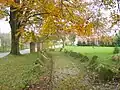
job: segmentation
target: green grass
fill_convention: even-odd
[[[37,81],[39,79],[37,78],[38,72],[30,72],[32,71],[34,67],[34,63],[37,58],[38,58],[38,54],[36,53],[31,54],[18,56],[16,56],[10,55],[1,59],[0,60],[0,90],[21,90],[21,88],[25,87],[26,84],[30,82],[28,81],[31,81],[33,83]]]
[[[111,58],[113,54],[114,47],[98,47],[84,46],[69,46],[65,47],[65,49],[74,51],[75,52],[79,52],[85,55],[87,55],[91,60],[92,56],[96,55],[100,58],[98,58],[100,63],[103,63],[111,65],[116,64],[116,63],[111,60]]]
[[[67,46],[66,48],[73,51],[82,53],[87,54],[112,54],[114,49],[114,47],[99,47],[85,46]]]

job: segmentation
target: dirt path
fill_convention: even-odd
[[[54,66],[54,71],[57,72],[53,74],[59,73],[58,74],[62,73],[60,74],[64,74],[77,75],[75,74],[79,73],[79,69],[77,67],[75,62],[73,62],[73,58],[72,58],[68,56],[63,53],[57,52],[53,53],[54,55],[53,54]]]
[[[48,78],[48,82],[47,84],[45,80],[47,80],[46,77],[44,81],[45,81],[45,85],[43,82],[37,85],[38,84],[33,85],[33,88],[31,89],[31,88],[27,90],[66,90],[67,89],[59,89],[59,85],[61,87],[60,84],[59,83],[62,81],[69,80],[69,79],[67,78],[71,77],[74,78],[74,77],[78,77],[78,78],[75,78],[75,80],[74,82],[73,80],[73,78],[70,83],[68,82],[70,81],[66,82],[69,84],[65,84],[66,86],[69,85],[71,85],[71,82],[72,82],[72,86],[75,83],[76,86],[75,87],[73,86],[73,87],[71,86],[71,87],[76,89],[69,89],[72,90],[120,90],[120,89],[116,88],[119,86],[105,84],[105,86],[103,85],[94,85],[93,87],[93,83],[92,85],[91,80],[89,83],[89,79],[88,77],[82,78],[84,79],[79,78],[78,76],[84,76],[86,71],[85,70],[84,66],[83,64],[79,62],[79,59],[77,60],[71,57],[66,55],[65,53],[59,52],[53,52],[51,53],[53,57],[54,58],[52,58],[54,62],[53,72],[52,76],[53,74],[52,82],[53,86],[52,84],[52,89],[48,89],[50,85],[51,82],[49,82],[49,78]],[[84,89],[88,87],[90,89]],[[42,85],[43,85],[41,89],[40,86]],[[79,89],[82,87],[83,87],[83,89]],[[62,85],[63,85],[64,88],[64,85],[64,84],[61,84]],[[85,86],[83,85],[87,85],[87,87]],[[80,69],[79,67],[80,65]]]
[[[74,60],[74,58],[70,57],[63,53],[58,52],[54,52],[56,53],[53,53],[53,58],[55,67],[54,65],[54,83],[55,81],[54,86],[57,87],[57,82],[58,84],[60,80],[65,80],[68,76],[72,77],[71,76],[73,77],[79,75],[84,75],[85,73],[84,69],[86,69],[82,67],[85,66],[81,64],[76,62],[78,60]],[[102,85],[94,86],[95,88],[90,89],[93,90],[120,90],[120,89],[117,88],[119,87],[113,84],[113,85],[106,84],[104,85],[100,84]],[[88,78],[84,79],[82,83],[86,83],[84,84],[88,83],[88,85],[93,85],[89,83],[87,79]],[[78,65],[81,65],[79,69],[78,66]],[[53,89],[56,90],[58,89]]]
[[[52,85],[56,87],[56,85],[60,82],[58,81],[63,80],[69,76],[75,76],[79,74],[80,72],[80,68],[79,70],[75,62],[73,62],[73,58],[72,58],[68,56],[63,53],[59,52],[53,52],[55,53],[51,53],[53,54],[54,66],[54,85]]]
[[[61,52],[53,52],[51,53],[53,57],[54,58],[52,58],[54,62],[53,71],[53,75],[52,82],[53,86],[52,90],[57,90],[56,87],[60,87],[58,85],[61,80],[65,80],[68,76],[75,76],[79,74],[80,72],[80,70],[77,66],[75,62],[74,61],[73,63],[74,59],[68,56]],[[31,89],[27,89],[30,90],[48,90],[50,89],[41,89],[39,88],[41,84],[38,84],[38,87],[37,85],[33,85],[33,88]],[[47,88],[46,85],[47,87],[47,82],[45,86]],[[40,89],[37,89],[38,88]]]

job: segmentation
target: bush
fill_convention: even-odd
[[[65,48],[64,52],[70,55],[70,56],[76,58],[74,59],[80,58],[80,61],[83,62],[89,61],[89,58],[86,56],[80,53],[74,52],[71,50],[72,51],[67,51]]]
[[[70,56],[76,58],[74,59],[79,58],[83,58],[81,57],[85,56],[80,53],[74,52],[72,50],[70,51],[66,51],[65,49],[65,53],[68,53]]]
[[[100,63],[97,61],[98,57],[99,56],[93,56],[91,61],[90,61],[88,65],[88,69],[92,71],[92,72],[96,72],[97,74],[97,78],[102,81],[111,81],[113,78],[115,74],[115,71],[114,67],[110,67],[110,66],[106,64]]]
[[[82,58],[84,55],[80,53],[77,53],[76,58]]]
[[[70,56],[77,58],[78,57],[78,53],[76,52],[71,52]]]
[[[82,56],[81,60],[79,61],[84,62],[89,61],[89,58],[86,56]]]
[[[55,51],[55,49],[50,48],[49,51]]]
[[[80,58],[80,61],[83,62],[89,61],[89,58],[86,56],[80,53],[74,52],[72,50],[68,51],[65,49],[64,48],[64,53],[65,53],[71,56],[72,57],[76,58],[74,59]]]
[[[112,69],[113,68],[111,68],[107,65],[103,64],[100,64],[97,66],[97,70],[98,74],[100,80],[107,81],[111,81],[113,78],[115,74]]]
[[[70,52],[69,50],[69,55],[73,57],[74,55],[75,57],[76,52],[74,52],[71,50]]]
[[[118,54],[116,54],[112,56],[112,61],[120,61],[120,55]]]
[[[114,54],[118,54],[119,52],[119,48],[117,47],[115,47],[113,53]]]
[[[82,43],[79,41],[78,40],[77,46],[82,46]]]
[[[98,56],[93,56],[91,61],[89,62],[88,67],[89,69],[93,70],[97,67],[98,63],[97,58],[98,60]]]
[[[68,50],[66,49],[64,49],[64,53],[68,53]]]

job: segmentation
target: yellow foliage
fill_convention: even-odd
[[[16,2],[13,1],[15,0],[0,0],[0,3],[3,4],[7,5],[11,5]]]
[[[109,36],[105,35],[107,36],[101,36],[100,41],[105,42],[109,42],[109,43],[113,41],[113,38]]]
[[[89,22],[85,23],[79,23],[81,22],[77,23],[73,26],[73,28],[77,35],[78,34],[80,36],[89,36],[93,34],[92,31],[94,27],[93,28],[93,23],[92,22],[88,23]]]
[[[44,35],[45,33],[45,35],[48,34],[54,34],[56,32],[57,28],[55,25],[54,20],[55,19],[51,16],[47,17],[44,21],[44,24],[42,25],[42,29],[40,33]]]
[[[16,33],[16,37],[17,36],[24,34],[24,27],[20,27],[17,31],[19,32]]]
[[[16,9],[19,9],[20,13],[19,12],[16,14],[20,14],[18,19],[22,21],[21,19],[25,20],[24,25],[28,21],[25,19],[31,15],[33,15],[34,18],[34,14],[44,13],[48,13],[46,14],[42,14],[38,16],[42,18],[42,25],[40,25],[40,31],[39,29],[40,35],[37,35],[40,37],[48,35],[55,35],[57,31],[58,31],[63,34],[63,33],[66,34],[71,32],[75,33],[79,35],[92,35],[93,23],[91,22],[87,22],[86,17],[81,15],[77,15],[73,12],[78,11],[83,12],[85,7],[85,6],[81,4],[80,8],[79,5],[79,0],[74,0],[72,1],[76,4],[72,5],[73,4],[65,4],[63,0],[63,4],[61,7],[61,2],[56,2],[55,4],[54,0],[26,0],[18,5],[17,4],[14,0],[0,0],[0,3],[4,4],[8,3],[8,5],[15,5]],[[18,31],[17,36],[21,34],[25,31],[23,27],[20,27]],[[35,34],[32,32],[27,34],[34,39],[35,39]],[[32,22],[31,18],[27,20],[31,22],[29,23],[34,23],[35,21],[33,20]],[[68,22],[71,22],[69,26],[68,23]],[[34,24],[38,24],[39,23],[36,23]],[[26,25],[25,25],[23,26],[28,26]],[[36,21],[37,22],[37,18]]]

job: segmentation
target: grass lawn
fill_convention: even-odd
[[[86,54],[112,54],[114,49],[114,47],[99,47],[93,46],[95,47],[91,46],[68,46],[65,48],[76,52],[80,52]]]
[[[99,47],[85,46],[69,46],[65,47],[65,49],[74,51],[75,52],[79,52],[85,55],[87,55],[91,60],[92,56],[97,55],[99,58],[98,57],[99,61],[100,62],[111,65],[116,64],[116,63],[111,60],[111,58],[113,54],[114,47]]]
[[[6,57],[0,59],[0,90],[21,90],[21,88],[25,87],[26,84],[30,82],[29,81],[33,82],[33,83],[37,81],[39,79],[37,78],[38,72],[32,72],[32,71],[34,67],[34,63],[37,58],[38,58],[38,54],[36,53],[32,53],[34,54],[29,54],[25,55],[17,56],[10,55]]]

